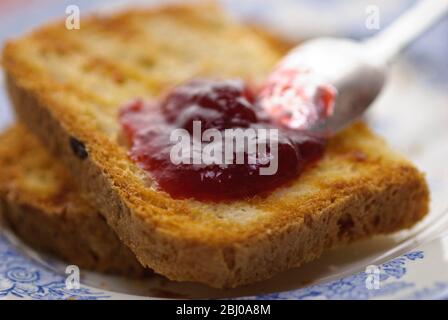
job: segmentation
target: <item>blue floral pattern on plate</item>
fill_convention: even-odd
[[[381,285],[379,289],[368,289],[366,285],[368,274],[364,271],[340,279],[295,290],[241,298],[245,299],[296,299],[300,300],[313,299],[367,299],[388,297],[406,290],[412,290],[402,297],[412,299],[422,299],[435,297],[443,298],[442,292],[448,292],[448,282],[438,281],[430,286],[420,287],[411,279],[405,277],[411,265],[426,258],[423,250],[416,250],[408,253],[384,263],[379,266],[379,278]],[[116,299],[117,295],[112,292],[103,291],[99,289],[91,289],[83,285],[78,289],[67,289],[65,283],[65,277],[50,269],[35,259],[27,256],[4,235],[0,233],[0,299],[9,298],[48,300],[75,299],[91,300],[102,299]]]
[[[256,298],[263,299],[297,299],[301,300],[308,299],[348,299],[352,300],[357,299],[368,299],[394,294],[401,290],[414,287],[414,283],[400,280],[407,273],[407,263],[415,261],[419,259],[423,259],[424,255],[423,251],[414,251],[387,262],[379,266],[380,273],[379,278],[380,283],[386,283],[378,289],[368,289],[366,283],[368,275],[366,272],[362,272],[330,282],[322,284],[314,285],[301,289],[292,291],[259,296]]]
[[[23,298],[44,300],[53,299],[80,299],[84,300],[103,299],[109,298],[111,296],[103,292],[93,291],[86,287],[82,286],[78,289],[67,290],[65,282],[66,278],[46,268],[41,264],[26,256],[14,247],[8,239],[4,235],[0,234],[0,298]]]

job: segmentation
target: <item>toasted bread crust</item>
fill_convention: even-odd
[[[268,196],[218,204],[204,203],[192,200],[176,200],[144,183],[142,172],[127,158],[126,150],[115,141],[114,135],[100,129],[78,109],[68,105],[57,93],[72,94],[74,90],[61,85],[42,70],[30,76],[30,62],[24,57],[18,58],[17,50],[26,45],[27,38],[16,43],[9,43],[4,52],[8,89],[19,117],[71,171],[77,178],[90,201],[96,205],[123,242],[129,246],[142,264],[174,280],[188,280],[201,282],[216,287],[233,287],[269,278],[277,272],[300,265],[319,256],[324,249],[378,234],[384,234],[411,227],[428,212],[428,190],[422,174],[409,163],[388,149],[386,145],[361,124],[356,125],[331,140],[325,157],[291,184],[280,188]],[[246,53],[241,59],[259,61],[259,73],[271,69],[271,63],[260,61],[262,55],[279,57],[280,53],[266,44],[261,53],[262,46]],[[83,143],[88,154],[87,158],[81,158],[74,153],[69,143],[74,138]],[[241,77],[253,77],[252,70],[241,68]],[[246,37],[257,37],[241,27]],[[221,61],[224,77],[226,61]]]
[[[3,224],[11,229],[28,244],[33,247],[54,254],[70,264],[74,264],[80,267],[97,271],[132,276],[142,276],[145,271],[130,250],[121,243],[100,214],[81,197],[65,169],[54,160],[50,156],[38,142],[24,127],[18,125],[9,129],[0,136],[0,214]]]

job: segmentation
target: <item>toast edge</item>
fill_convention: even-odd
[[[21,240],[30,246],[39,250],[59,257],[68,264],[74,264],[82,268],[102,272],[139,277],[149,273],[139,263],[132,252],[124,246],[107,224],[103,217],[83,200],[72,187],[72,180],[65,175],[58,164],[49,165],[50,157],[26,128],[17,123],[0,134],[0,201],[0,225],[7,230],[13,231]],[[53,177],[57,178],[56,186],[47,181],[38,186],[36,190],[34,185],[31,187],[26,183],[35,178],[37,173],[47,172]],[[35,159],[32,154],[37,154]],[[53,190],[47,192],[41,190]]]
[[[65,232],[76,226],[63,227],[61,222],[56,221],[39,209],[29,205],[19,203],[0,197],[0,224],[1,226],[14,232],[19,238],[32,247],[44,252],[56,255],[68,264],[72,264],[85,269],[112,274],[124,275],[132,277],[139,278],[150,272],[145,269],[139,264],[130,251],[124,249],[123,245],[117,242],[117,250],[112,254],[106,253],[106,255],[100,256],[95,253],[93,249],[88,249],[84,246],[80,248],[83,244],[76,235],[80,230],[71,230],[75,235],[71,236],[67,240]],[[95,232],[104,242],[110,233],[106,226]]]

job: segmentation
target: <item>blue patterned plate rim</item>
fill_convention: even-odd
[[[425,268],[425,259],[432,244],[441,240],[439,238],[424,246],[408,252],[379,265],[378,279],[382,284],[380,288],[371,288],[367,284],[371,278],[371,274],[365,270],[339,279],[294,290],[248,297],[234,298],[238,299],[257,299],[264,300],[295,299],[299,300],[314,299],[379,299],[395,297],[402,299],[440,299],[448,297],[448,279],[437,280],[423,286],[417,283],[408,275],[413,268],[418,269]],[[64,275],[58,274],[33,257],[26,256],[14,245],[5,233],[0,233],[0,299],[25,299],[48,300],[76,299],[83,300],[132,299],[140,299],[151,298],[117,293],[94,288],[81,284],[81,288],[70,290],[66,288]]]

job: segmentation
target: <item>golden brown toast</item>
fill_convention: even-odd
[[[92,270],[135,276],[144,275],[144,269],[138,262],[130,250],[122,244],[114,233],[107,225],[104,219],[95,208],[90,205],[83,199],[63,166],[53,159],[34,137],[23,126],[15,125],[0,136],[0,215],[4,224],[15,232],[30,245],[36,248],[50,252],[60,257],[68,263]]]
[[[137,97],[152,100],[168,87],[198,76],[239,77],[255,83],[263,78],[280,58],[283,52],[257,33],[232,21],[215,7],[179,7],[131,11],[108,16],[84,18],[80,30],[70,31],[65,29],[62,22],[52,23],[7,44],[3,56],[9,92],[19,117],[70,170],[91,202],[100,210],[122,241],[130,247],[142,264],[171,279],[197,281],[216,287],[233,287],[269,278],[277,272],[300,265],[320,256],[324,249],[379,234],[384,234],[411,227],[428,212],[428,190],[422,174],[361,124],[357,124],[330,140],[325,156],[299,178],[264,197],[216,203],[174,199],[158,189],[142,170],[129,160],[126,147],[119,143],[120,129],[116,114],[121,105]]]

